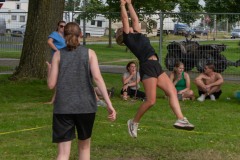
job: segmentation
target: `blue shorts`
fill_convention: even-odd
[[[92,130],[95,118],[95,113],[89,113],[87,114],[53,114],[53,124],[52,128],[53,132],[52,137],[52,142],[55,143],[70,141],[76,138],[75,132],[75,128],[77,129],[78,139],[80,140],[84,140],[90,138],[92,134]]]

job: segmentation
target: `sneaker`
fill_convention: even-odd
[[[201,102],[205,101],[205,97],[206,97],[203,93],[197,100]]]
[[[98,100],[97,102],[97,106],[107,107],[105,106],[107,106],[105,102],[101,100]]]
[[[178,119],[174,124],[173,126],[178,129],[191,130],[195,129],[194,128],[194,125],[189,122],[185,116],[182,120]]]
[[[127,123],[128,125],[128,131],[131,137],[136,138],[137,137],[137,133],[138,125],[140,123],[134,123],[132,119],[130,119],[130,121],[129,119]]]
[[[215,97],[212,93],[210,96],[210,98],[212,101],[216,101]]]

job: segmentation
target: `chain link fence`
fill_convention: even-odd
[[[216,71],[222,73],[225,79],[232,80],[240,80],[240,52],[239,48],[240,28],[240,14],[210,13],[155,13],[149,14],[140,13],[139,16],[142,33],[149,37],[152,44],[160,58],[160,62],[166,71],[171,71],[176,61],[182,61],[185,65],[185,70],[189,72],[193,77],[200,72],[202,72],[205,64],[209,62],[215,63]],[[115,42],[115,33],[116,29],[122,26],[120,22],[112,20],[101,14],[98,14],[89,20],[81,18],[83,13],[77,12],[63,12],[63,19],[67,22],[73,21],[78,22],[84,34],[82,45],[83,43],[88,47],[94,49],[98,55],[99,62],[101,66],[109,66],[113,71],[115,66],[116,70],[126,65],[128,61],[136,59],[125,46],[118,46]],[[0,73],[12,73],[18,64],[21,53],[25,31],[27,17],[27,13],[18,12],[14,13],[2,12],[0,16],[0,29],[5,28],[5,32],[0,35]],[[120,17],[120,13],[108,13],[112,15]]]

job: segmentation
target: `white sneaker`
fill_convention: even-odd
[[[189,122],[185,116],[182,120],[178,119],[174,124],[173,126],[178,129],[191,130],[195,129],[194,128],[194,125]]]
[[[212,101],[216,101],[216,99],[214,95],[212,94],[211,93],[210,98]]]
[[[196,99],[201,102],[205,101],[205,97],[207,97],[203,94],[198,98]]]
[[[128,125],[128,131],[131,137],[136,138],[137,137],[137,133],[138,125],[140,123],[134,123],[132,119],[130,119],[130,121],[129,119],[127,123]]]
[[[101,100],[98,100],[97,102],[97,106],[107,107],[105,106],[107,106],[105,102]]]

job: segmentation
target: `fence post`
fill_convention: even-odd
[[[217,27],[216,22],[217,24],[216,20],[217,21],[216,19],[216,15],[214,15],[214,29],[213,38],[214,42],[216,38],[217,29],[216,25]]]
[[[160,28],[159,33],[159,61],[162,66],[162,51],[163,37],[163,14],[161,11],[159,15],[160,19],[160,26],[159,30]]]
[[[83,45],[86,45],[86,0],[83,0],[83,11],[84,15],[83,20]]]

